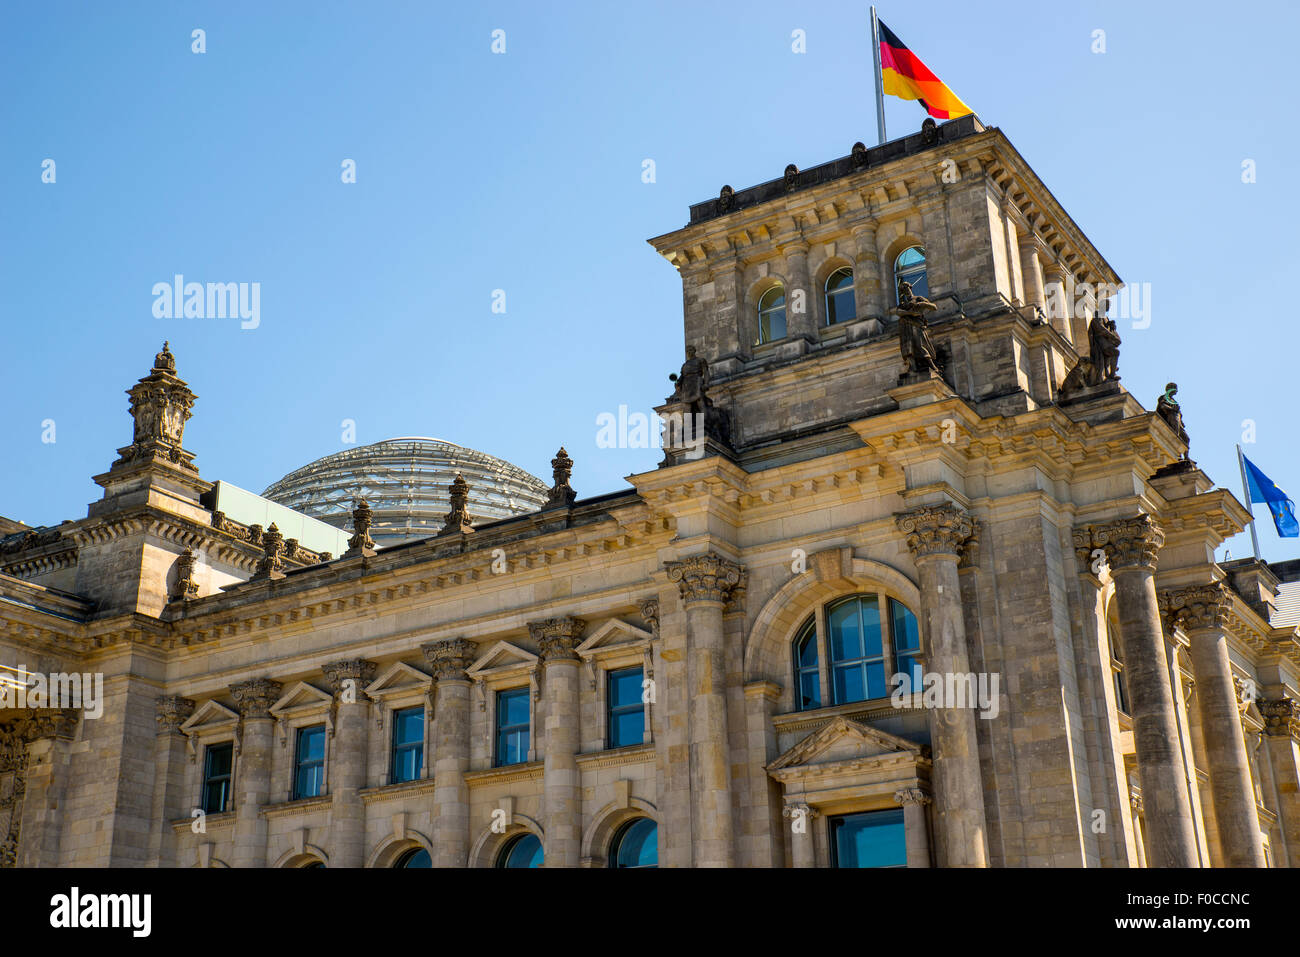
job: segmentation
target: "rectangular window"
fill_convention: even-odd
[[[318,725],[299,729],[297,739],[293,799],[299,799],[317,797],[324,794],[325,725]]]
[[[228,809],[231,790],[233,759],[233,743],[224,743],[207,746],[205,750],[204,775],[202,794],[202,809],[209,814],[222,813]]]
[[[615,748],[644,744],[645,710],[642,698],[643,686],[643,667],[632,667],[609,672],[607,676],[607,690],[609,747]]]
[[[422,774],[424,739],[424,708],[419,706],[395,711],[393,715],[392,760],[391,783],[400,783],[418,780]]]
[[[887,810],[846,815],[830,818],[832,866],[838,868],[872,868],[907,867],[907,860],[903,809]]]
[[[497,728],[495,766],[504,766],[526,762],[528,757],[529,745],[529,689],[525,687],[497,692],[496,722]]]
[[[835,705],[884,697],[888,695],[885,671],[885,658],[880,610],[877,598],[873,596],[845,602],[831,609],[827,616],[832,660],[832,687]]]

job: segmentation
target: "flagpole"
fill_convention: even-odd
[[[884,100],[879,31],[875,6],[873,4],[870,8],[876,102],[877,109],[878,143],[883,145],[886,141],[886,132],[884,108]]]
[[[1258,561],[1262,561],[1255,523],[1253,512],[1253,506],[1243,453],[1239,443],[1236,447],[1246,505],[1251,514],[1251,518],[1249,523],[1255,559]]]

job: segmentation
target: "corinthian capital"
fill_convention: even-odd
[[[902,806],[913,805],[918,805],[923,806],[932,803],[929,795],[919,788],[904,788],[896,791],[893,796],[894,802]]]
[[[922,506],[895,515],[897,527],[904,533],[908,546],[916,559],[931,555],[948,555],[955,558],[961,554],[964,546],[974,533],[973,520],[962,510],[951,503],[931,506]]]
[[[279,698],[282,692],[282,684],[267,678],[255,678],[230,686],[231,693],[235,699],[239,711],[244,718],[269,718],[269,710]]]
[[[354,681],[353,688],[362,689],[373,681],[378,667],[374,662],[360,658],[353,658],[328,663],[322,666],[322,670],[333,692],[338,696],[348,687],[345,682]]]
[[[1222,630],[1231,607],[1231,599],[1222,583],[1215,583],[1162,592],[1159,596],[1160,608],[1170,627],[1180,627],[1189,634],[1194,631],[1207,629]]]
[[[1269,736],[1288,737],[1300,742],[1300,707],[1295,699],[1286,697],[1275,699],[1260,699],[1259,708],[1265,722],[1264,733]]]
[[[156,700],[156,717],[158,734],[175,733],[179,732],[180,727],[193,713],[195,709],[195,701],[177,695],[163,695]]]
[[[570,616],[564,616],[532,622],[528,626],[532,640],[538,644],[542,661],[574,659],[579,658],[574,649],[580,642],[580,636],[586,625],[583,619]]]
[[[742,581],[742,570],[740,566],[712,552],[691,557],[681,561],[667,562],[664,566],[670,580],[678,584],[682,599],[688,603],[701,601],[722,602],[728,601],[734,590]]]
[[[478,648],[474,642],[464,638],[448,638],[420,645],[432,670],[435,682],[446,679],[455,680],[465,680],[467,671],[473,662]]]
[[[1149,515],[1144,513],[1137,516],[1094,526],[1093,531],[1095,543],[1105,551],[1108,563],[1113,570],[1128,568],[1140,568],[1155,569],[1159,550],[1164,544],[1163,530]]]

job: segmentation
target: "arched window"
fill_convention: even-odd
[[[758,306],[759,334],[758,345],[786,338],[786,315],[784,285],[777,284],[765,291],[760,298]]]
[[[793,658],[798,710],[822,707],[825,696],[820,683],[819,663],[822,655],[827,655],[830,667],[829,703],[835,705],[888,697],[897,686],[893,677],[901,672],[909,676],[912,690],[919,690],[922,674],[919,624],[913,612],[900,601],[880,593],[840,598],[825,607],[826,635],[819,634],[816,615],[809,619],[793,641]]]
[[[825,287],[826,320],[828,325],[850,321],[856,318],[853,288],[853,271],[845,266],[833,271],[827,279]]]
[[[299,869],[322,869],[326,867],[323,861],[314,858],[301,865]]]
[[[924,247],[917,245],[903,250],[895,260],[894,271],[894,285],[896,302],[900,283],[905,281],[910,284],[914,296],[929,298],[925,251]]]
[[[503,848],[497,859],[497,867],[518,869],[541,868],[544,856],[542,842],[535,834],[527,833],[513,839]]]
[[[431,858],[427,850],[417,847],[404,852],[393,866],[398,869],[413,868],[432,868]]]
[[[657,824],[649,818],[636,818],[621,826],[611,843],[609,862],[612,868],[658,868]]]

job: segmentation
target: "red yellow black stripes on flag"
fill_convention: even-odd
[[[910,100],[918,100],[930,115],[938,119],[950,119],[974,112],[957,97],[955,93],[934,75],[925,65],[883,22],[878,20],[880,43],[880,56],[883,92]]]

